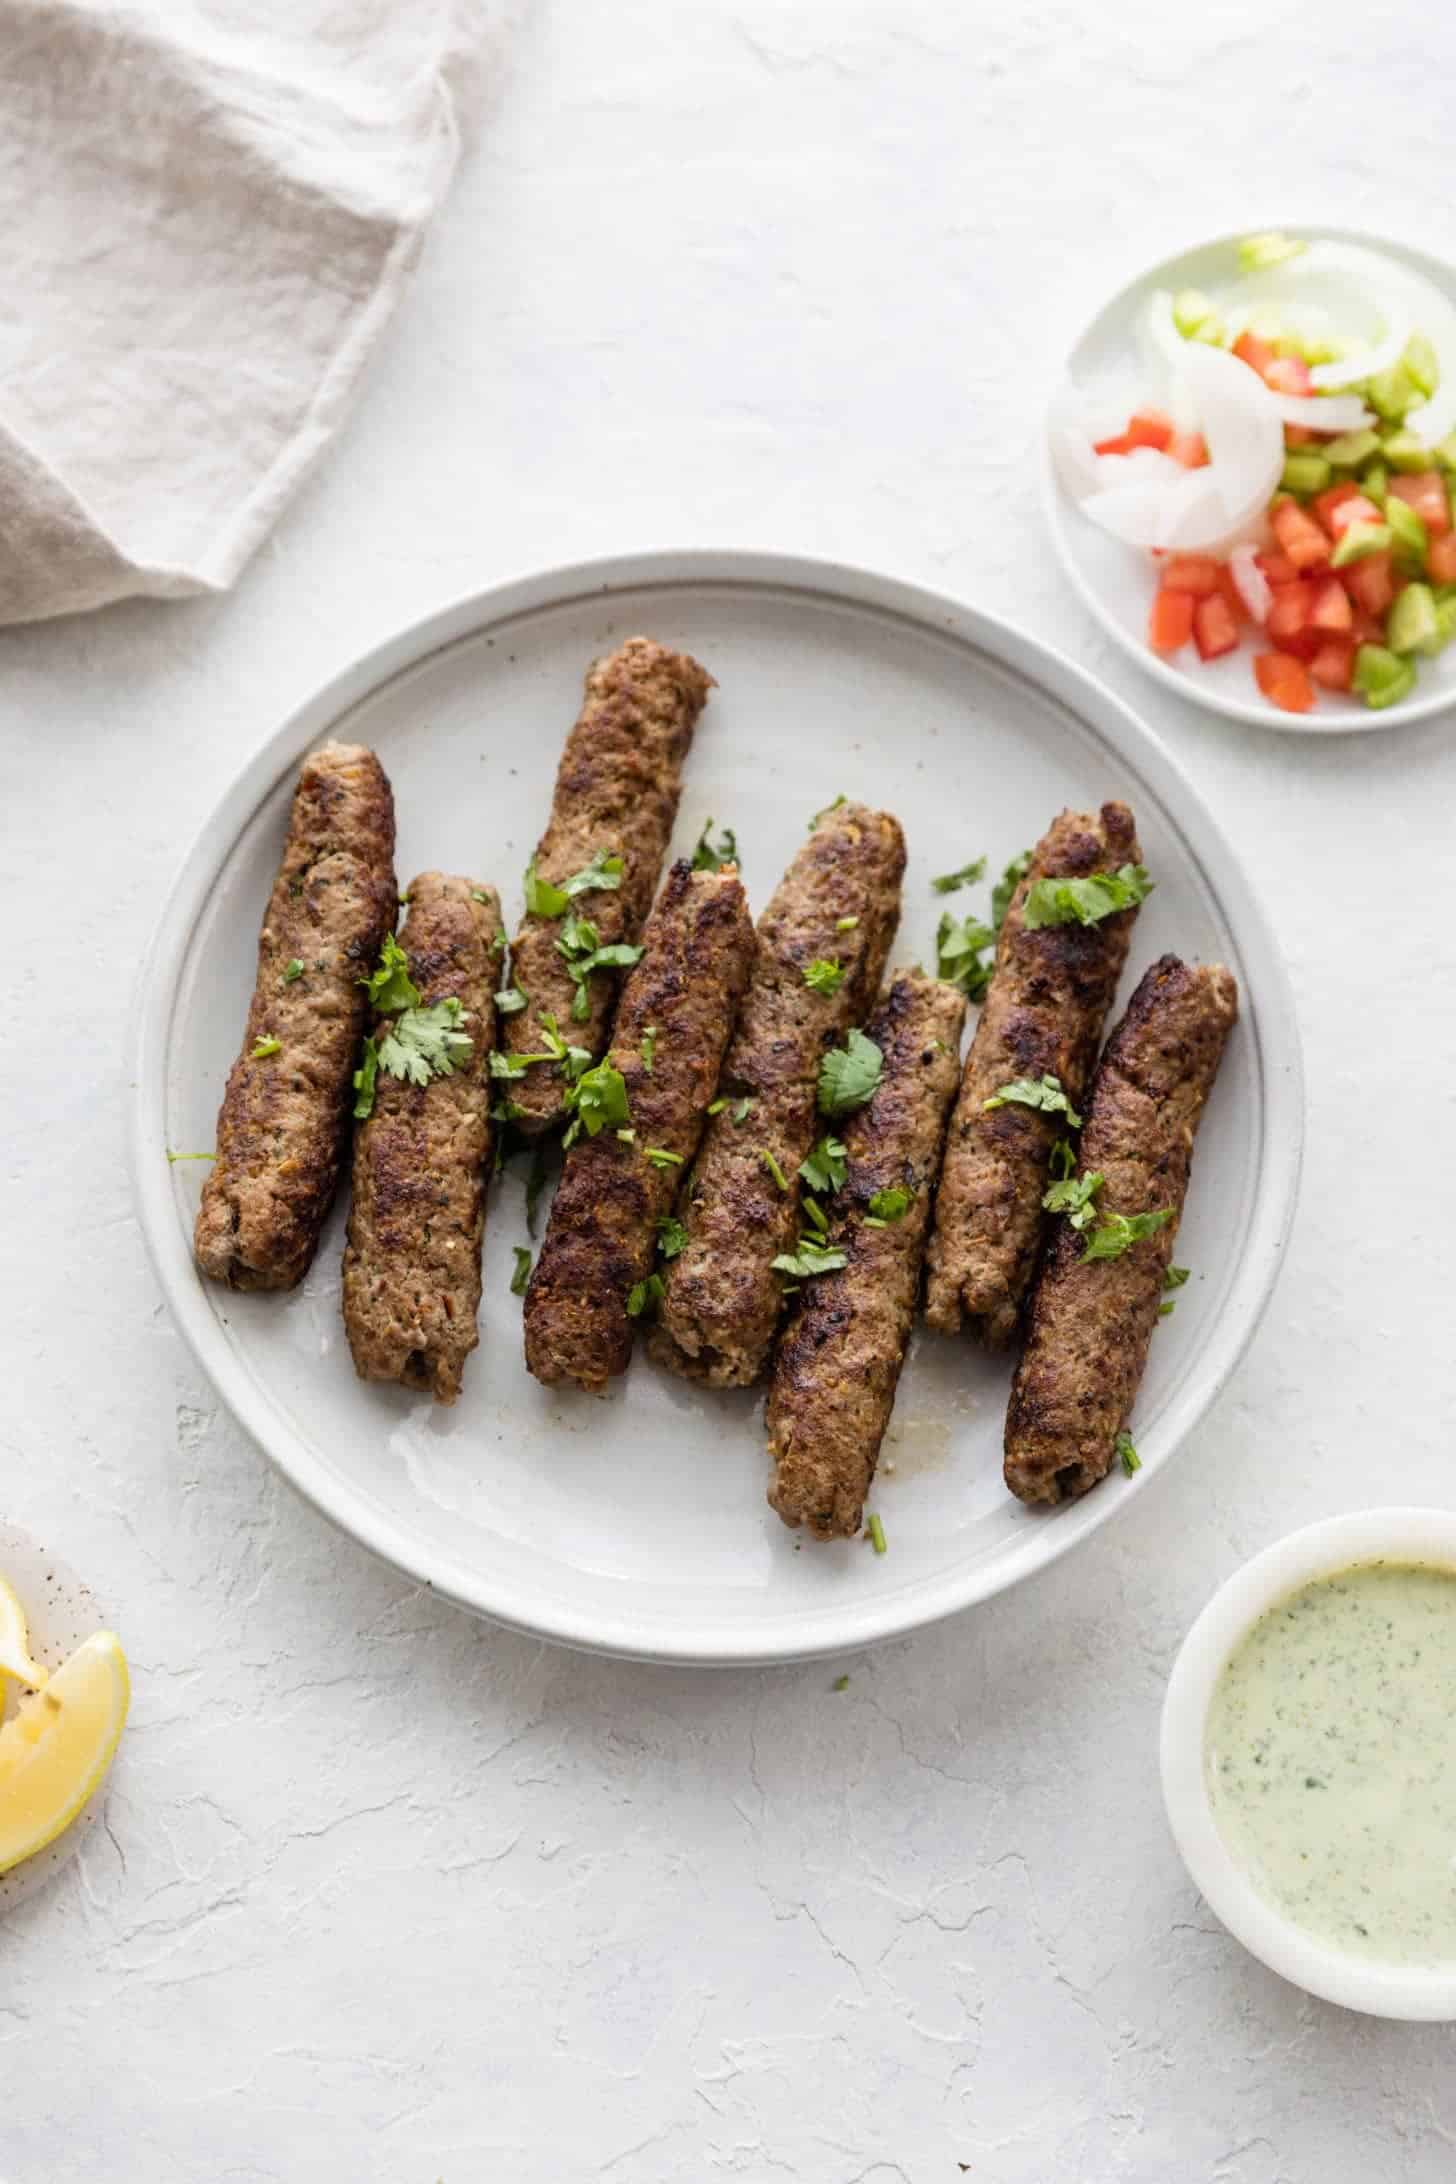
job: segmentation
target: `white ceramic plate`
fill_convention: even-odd
[[[1369,709],[1362,700],[1321,690],[1310,714],[1288,714],[1261,698],[1251,664],[1258,647],[1246,633],[1238,651],[1204,664],[1191,649],[1167,659],[1152,652],[1145,638],[1156,582],[1151,555],[1118,541],[1082,515],[1056,478],[1044,432],[1041,453],[1044,504],[1061,563],[1088,610],[1126,654],[1163,685],[1217,713],[1267,729],[1298,733],[1371,731],[1398,727],[1430,716],[1456,703],[1456,645],[1435,660],[1419,660],[1416,687],[1409,698],[1382,711]],[[1119,290],[1076,339],[1062,371],[1095,402],[1106,397],[1124,418],[1149,393],[1147,372],[1140,362],[1137,329],[1148,298],[1157,288],[1217,290],[1236,275],[1236,246],[1248,229],[1200,244],[1141,273]],[[1456,303],[1456,270],[1428,254],[1389,239],[1353,230],[1271,222],[1270,229],[1300,238],[1354,243],[1380,253],[1420,275]]]
[[[505,1622],[575,1645],[678,1662],[764,1662],[839,1650],[910,1629],[1003,1589],[1071,1547],[1140,1492],[1209,1405],[1255,1327],[1279,1264],[1294,1203],[1302,1137],[1302,1083],[1293,1008],[1281,961],[1244,870],[1156,739],[1108,692],[1067,662],[967,606],[875,575],[764,554],[662,553],[547,573],[465,601],[386,643],[309,702],[252,761],[201,834],[163,916],[138,996],[132,1129],[141,1219],[173,1312],[223,1398],[294,1483],[354,1537],[442,1593]],[[696,653],[719,679],[689,762],[675,849],[689,848],[709,814],[737,829],[750,899],[760,909],[815,811],[841,790],[896,811],[911,847],[896,961],[932,960],[941,898],[929,878],[985,850],[997,867],[1037,837],[1057,808],[1127,797],[1158,887],[1140,917],[1129,981],[1165,948],[1233,965],[1246,1002],[1205,1125],[1179,1256],[1195,1273],[1159,1334],[1135,1422],[1144,1469],[1052,1514],[1027,1512],[1002,1487],[999,1448],[1009,1365],[923,1333],[904,1372],[885,1472],[873,1495],[890,1543],[883,1558],[857,1543],[821,1547],[785,1529],[765,1504],[766,1463],[755,1396],[696,1391],[639,1361],[606,1401],[542,1390],[524,1371],[510,1247],[525,1240],[523,1162],[493,1192],[487,1231],[481,1344],[454,1409],[356,1381],[338,1315],[342,1209],[336,1209],[311,1276],[292,1296],[233,1296],[198,1280],[189,1247],[202,1164],[168,1166],[164,1149],[207,1150],[253,982],[256,940],[300,756],[331,732],[375,746],[395,784],[401,885],[432,864],[495,880],[515,921],[523,869],[547,813],[555,764],[591,658],[639,628]],[[980,890],[951,898],[959,910],[985,905]]]

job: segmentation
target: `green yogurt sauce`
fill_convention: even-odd
[[[1309,1582],[1265,1613],[1240,1640],[1222,1669],[1206,1719],[1204,1767],[1212,1810],[1228,1849],[1264,1895],[1306,1931],[1352,1955],[1394,1964],[1432,1966],[1456,1962],[1456,1570],[1411,1562],[1373,1561]]]

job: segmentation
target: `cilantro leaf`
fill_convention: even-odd
[[[985,873],[987,860],[984,855],[969,861],[956,871],[932,878],[931,885],[935,892],[945,894],[956,892],[962,887],[980,881]]]
[[[851,1029],[843,1048],[832,1048],[822,1058],[818,1078],[818,1104],[821,1112],[830,1118],[846,1114],[865,1105],[880,1084],[883,1068],[883,1054],[879,1046],[857,1029]]]
[[[376,1042],[371,1035],[364,1040],[359,1068],[354,1072],[352,1080],[356,1095],[353,1113],[357,1120],[367,1120],[372,1113],[375,1099],[378,1064],[378,1052]]]
[[[756,1098],[752,1096],[743,1096],[733,1103],[732,1118],[735,1127],[740,1127],[756,1104]]]
[[[843,1185],[847,1171],[847,1149],[841,1141],[831,1135],[825,1135],[818,1140],[809,1156],[801,1163],[798,1171],[801,1178],[812,1190],[822,1193],[834,1191]]]
[[[994,885],[991,895],[991,914],[993,926],[998,935],[1015,890],[1031,867],[1032,852],[1027,850],[1009,862],[1003,873],[1002,879]]]
[[[422,994],[409,975],[408,957],[393,934],[386,934],[382,944],[379,966],[373,974],[360,982],[366,986],[371,1003],[378,1012],[391,1014],[419,1006]]]
[[[1121,1461],[1125,1473],[1130,1477],[1141,1468],[1141,1460],[1128,1432],[1124,1429],[1116,1435],[1114,1443],[1114,1453]]]
[[[737,865],[739,858],[736,836],[733,829],[724,827],[718,846],[711,843],[713,820],[710,816],[705,822],[703,830],[692,856],[692,870],[715,872],[727,865]]]
[[[1069,1177],[1052,1183],[1043,1196],[1042,1205],[1048,1212],[1065,1214],[1072,1228],[1080,1233],[1090,1227],[1096,1216],[1095,1197],[1104,1180],[1101,1171],[1095,1171],[1081,1178]]]
[[[513,984],[496,992],[494,998],[497,1007],[502,1014],[514,1014],[524,1009],[528,1004],[528,996],[517,986]]]
[[[643,1069],[648,1074],[652,1074],[658,1030],[656,1026],[652,1025],[644,1028],[640,1044],[640,1052]]]
[[[995,935],[991,928],[973,917],[957,919],[947,911],[939,921],[937,932],[937,960],[938,976],[962,989],[972,1001],[980,1002],[989,986],[993,965],[983,961],[985,950],[994,947]]]
[[[428,1008],[412,1007],[395,1017],[378,1042],[378,1066],[391,1076],[422,1086],[434,1078],[452,1074],[473,1053],[473,1039],[459,1027],[466,1019],[460,1000],[452,996]]]
[[[558,886],[540,878],[535,859],[528,865],[524,881],[526,909],[529,913],[551,918],[563,915],[574,897],[590,891],[612,891],[620,888],[624,866],[620,855],[598,850],[589,865],[568,878]]]
[[[512,1246],[515,1264],[510,1284],[510,1290],[513,1295],[524,1295],[527,1287],[532,1267],[533,1254],[527,1247]]]
[[[688,1233],[682,1222],[673,1215],[666,1215],[658,1218],[655,1224],[658,1240],[658,1250],[664,1259],[670,1260],[678,1256],[685,1247],[688,1240]]]
[[[1190,1270],[1185,1267],[1170,1265],[1165,1271],[1162,1285],[1164,1292],[1172,1291],[1186,1284],[1190,1277]]]
[[[280,983],[284,985],[293,983],[303,975],[305,967],[302,959],[295,957],[288,962],[281,975]]]
[[[271,1035],[264,1035],[259,1037],[251,1051],[249,1058],[256,1059],[266,1058],[281,1051],[282,1042],[276,1037]]]
[[[983,1111],[992,1111],[1013,1103],[1048,1112],[1063,1112],[1071,1129],[1080,1128],[1082,1119],[1072,1108],[1064,1090],[1055,1074],[1045,1073],[1038,1079],[1020,1079],[1003,1085],[994,1096],[983,1102]]]
[[[857,929],[860,923],[859,915],[845,915],[836,920],[836,931],[842,932],[851,931]]]
[[[1088,1238],[1082,1256],[1082,1262],[1119,1258],[1135,1243],[1153,1234],[1172,1219],[1172,1208],[1128,1217],[1116,1213],[1105,1216]]]
[[[684,1157],[660,1146],[643,1147],[643,1156],[655,1167],[663,1169],[682,1165]]]
[[[824,1247],[811,1238],[800,1235],[795,1253],[778,1255],[771,1262],[774,1269],[800,1280],[842,1268],[848,1264],[847,1253],[840,1249]]]
[[[887,1552],[887,1543],[881,1518],[875,1513],[868,1517],[866,1524],[866,1535],[870,1540],[875,1553],[880,1556]]]
[[[818,1236],[828,1236],[828,1222],[823,1210],[815,1198],[805,1195],[801,1201],[801,1209]]]
[[[812,961],[802,973],[804,984],[813,991],[828,996],[834,994],[842,983],[845,973],[837,958],[820,958]]]
[[[914,1202],[914,1193],[902,1184],[878,1190],[870,1197],[868,1211],[870,1217],[880,1224],[892,1223],[901,1219]]]
[[[1075,1151],[1069,1139],[1062,1137],[1053,1145],[1049,1161],[1049,1173],[1055,1179],[1065,1181],[1074,1175],[1077,1163]]]
[[[1087,926],[1144,901],[1154,885],[1145,867],[1128,863],[1114,872],[1093,874],[1084,878],[1043,878],[1034,883],[1025,897],[1022,916],[1028,931],[1074,922]]]
[[[618,1127],[627,1125],[631,1119],[625,1080],[607,1059],[580,1074],[567,1092],[566,1105],[574,1114],[574,1128],[584,1128],[588,1136],[595,1136],[606,1126]]]
[[[661,1276],[655,1272],[634,1284],[629,1292],[626,1309],[630,1317],[635,1318],[642,1316],[650,1306],[654,1306],[660,1302],[665,1292],[665,1286]]]

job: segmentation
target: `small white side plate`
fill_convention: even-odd
[[[1320,689],[1311,713],[1286,713],[1262,697],[1254,680],[1252,661],[1259,647],[1246,628],[1239,650],[1204,664],[1190,647],[1169,658],[1153,653],[1147,642],[1148,617],[1158,584],[1151,556],[1112,537],[1081,514],[1056,477],[1044,431],[1040,450],[1044,505],[1060,562],[1085,605],[1103,629],[1140,668],[1177,694],[1221,715],[1267,729],[1303,734],[1384,730],[1429,717],[1456,703],[1456,645],[1434,660],[1421,659],[1412,696],[1384,710],[1373,711],[1358,699]],[[1242,230],[1195,246],[1148,269],[1122,287],[1081,333],[1066,360],[1062,373],[1095,401],[1108,397],[1124,416],[1152,395],[1139,353],[1137,329],[1148,298],[1156,289],[1216,288],[1232,279]],[[1418,249],[1360,231],[1275,222],[1269,227],[1298,238],[1359,244],[1407,266],[1456,301],[1456,269]]]
[[[908,1630],[1010,1585],[1084,1538],[1137,1494],[1206,1410],[1254,1329],[1280,1262],[1294,1202],[1302,1137],[1302,1093],[1295,1016],[1283,967],[1246,872],[1155,738],[1108,692],[1058,656],[957,602],[859,571],[759,554],[663,553],[547,573],[461,603],[382,646],[315,698],[265,745],[205,827],[162,918],[136,1008],[132,1141],[140,1214],[171,1310],[227,1403],[298,1488],[362,1542],[442,1593],[501,1620],[574,1645],[679,1662],[763,1662],[836,1651]],[[167,1166],[166,1149],[207,1150],[254,978],[256,940],[301,755],[332,731],[378,749],[397,792],[400,883],[432,864],[498,883],[512,925],[520,912],[520,875],[548,813],[555,765],[591,658],[639,628],[694,652],[719,679],[689,762],[674,849],[688,852],[709,813],[736,828],[755,914],[803,839],[809,816],[841,790],[897,812],[911,848],[896,960],[933,962],[939,913],[985,906],[985,890],[943,898],[929,880],[984,850],[997,868],[1039,835],[1056,809],[1127,798],[1158,886],[1139,919],[1128,983],[1164,949],[1232,965],[1244,1007],[1205,1125],[1179,1256],[1195,1273],[1159,1334],[1134,1423],[1145,1469],[1054,1513],[1032,1514],[1007,1495],[1000,1474],[1007,1362],[922,1333],[907,1365],[875,1500],[890,1542],[884,1557],[857,1543],[823,1547],[785,1529],[764,1503],[767,1468],[756,1396],[695,1391],[639,1360],[605,1401],[541,1389],[524,1371],[510,1247],[527,1241],[520,1162],[491,1195],[480,1345],[454,1409],[355,1379],[339,1318],[340,1208],[305,1284],[291,1296],[234,1296],[198,1280],[189,1250],[202,1164]]]

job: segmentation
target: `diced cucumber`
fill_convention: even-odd
[[[1405,587],[1393,603],[1387,619],[1387,644],[1392,652],[1403,655],[1418,652],[1431,656],[1440,650],[1442,642],[1435,599],[1430,587],[1423,583],[1413,582]]]
[[[1223,323],[1209,298],[1201,291],[1189,288],[1175,295],[1172,308],[1173,318],[1178,331],[1185,339],[1198,340],[1213,344],[1221,342],[1223,335]]]
[[[1360,478],[1361,489],[1368,498],[1383,508],[1388,495],[1389,472],[1384,462],[1373,462],[1367,465]]]
[[[1429,398],[1435,394],[1440,384],[1440,365],[1434,346],[1426,335],[1418,332],[1412,335],[1402,355],[1401,364],[1422,395]]]
[[[1265,232],[1246,237],[1237,245],[1240,271],[1249,273],[1275,266],[1304,252],[1307,247],[1306,243],[1279,232]]]
[[[1384,647],[1366,644],[1358,647],[1351,686],[1363,695],[1370,709],[1383,709],[1395,703],[1408,694],[1415,681],[1415,671],[1410,663]]]
[[[1333,466],[1357,468],[1380,452],[1381,443],[1378,436],[1372,429],[1367,428],[1340,435],[1326,444],[1321,452]]]
[[[1403,430],[1386,437],[1384,444],[1384,459],[1390,467],[1407,474],[1415,474],[1433,467],[1431,450],[1413,433]]]
[[[1371,377],[1364,385],[1365,399],[1387,423],[1400,425],[1407,413],[1421,399],[1419,390],[1402,363],[1398,363]]]
[[[1427,528],[1421,516],[1397,495],[1392,493],[1387,498],[1384,509],[1386,524],[1391,533],[1393,544],[1404,565],[1412,563],[1421,569],[1425,569],[1429,544]]]
[[[1456,471],[1456,430],[1445,436],[1432,451],[1435,461],[1448,470]]]
[[[1284,488],[1295,494],[1312,495],[1327,489],[1331,479],[1331,463],[1324,454],[1290,453],[1285,457],[1281,482]]]
[[[1337,543],[1330,557],[1331,568],[1342,568],[1373,554],[1388,549],[1392,542],[1392,531],[1388,524],[1363,521],[1351,524]]]
[[[1435,650],[1439,651],[1456,639],[1456,589],[1450,597],[1437,597],[1436,609],[1438,639]]]

